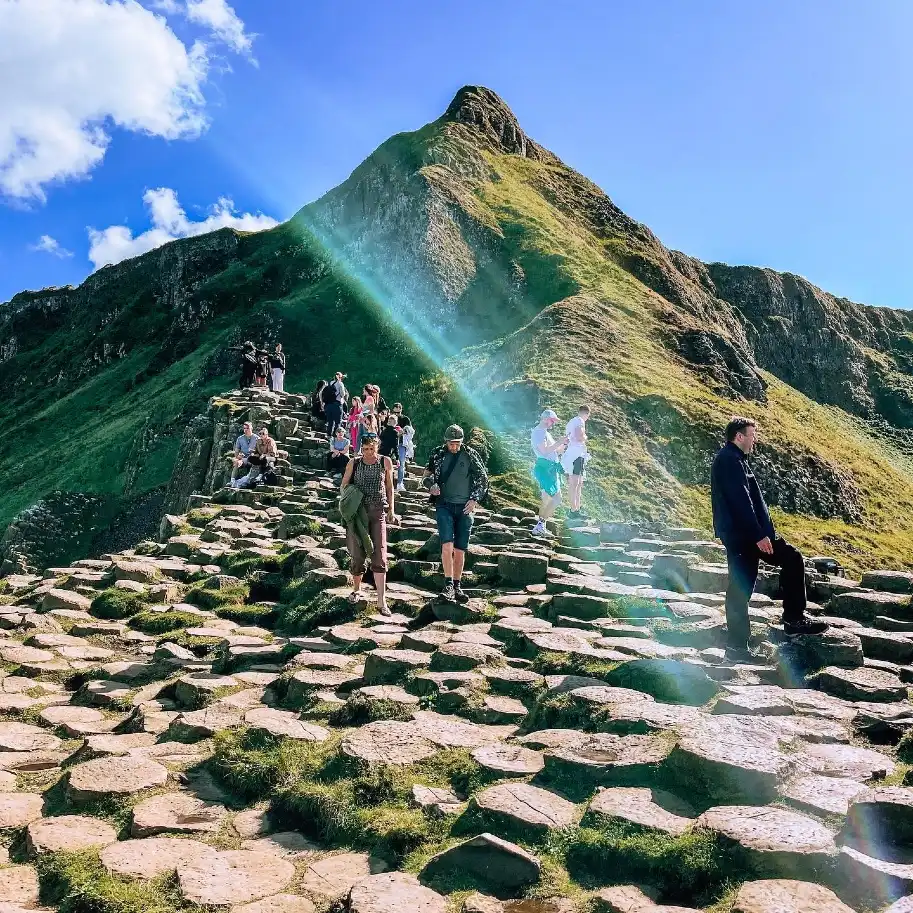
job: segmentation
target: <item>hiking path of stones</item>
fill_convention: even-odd
[[[327,439],[312,428],[307,397],[238,391],[218,400],[233,424],[268,421],[280,446],[282,488],[226,489],[227,457],[206,494],[191,495],[186,514],[163,516],[159,541],[33,576],[7,576],[0,599],[0,912],[232,910],[236,913],[445,913],[570,913],[574,911],[654,913],[702,909],[748,913],[912,912],[913,787],[905,786],[913,675],[913,573],[871,572],[858,582],[825,573],[826,559],[809,561],[809,597],[832,628],[820,639],[786,638],[778,624],[777,577],[763,573],[752,606],[753,640],[772,644],[765,664],[732,666],[722,653],[726,572],[723,548],[700,530],[617,524],[575,528],[554,525],[551,541],[532,539],[533,511],[513,506],[479,512],[467,561],[467,606],[440,601],[436,526],[415,466],[396,502],[402,526],[391,530],[390,618],[347,601],[345,536],[336,507],[337,483],[322,469]]]

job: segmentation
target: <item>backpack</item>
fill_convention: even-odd
[[[337,394],[335,389],[332,384],[328,384],[321,393],[321,400],[324,405],[337,402]]]

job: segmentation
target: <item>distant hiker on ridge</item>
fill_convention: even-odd
[[[230,351],[241,351],[241,357],[239,388],[243,390],[254,385],[255,374],[257,367],[257,351],[254,343],[250,341],[245,341],[241,347],[232,347]]]
[[[711,467],[711,496],[715,532],[726,548],[729,576],[725,603],[728,633],[727,658],[745,662],[756,660],[760,656],[748,649],[750,630],[748,606],[757,578],[760,560],[781,567],[780,581],[783,597],[783,622],[786,635],[819,634],[828,629],[825,623],[805,619],[807,605],[804,561],[800,551],[777,535],[761,490],[747,459],[754,449],[757,438],[757,423],[749,418],[733,417],[726,427],[726,443],[717,454]]]
[[[271,374],[272,388],[273,392],[284,392],[284,376],[286,368],[286,357],[282,350],[282,344],[276,344],[274,353],[270,357]]]
[[[487,493],[489,484],[488,475],[481,459],[474,449],[464,446],[464,431],[459,425],[452,425],[447,428],[444,445],[432,451],[422,482],[429,490],[432,501],[436,506],[436,519],[442,550],[442,565],[445,578],[445,586],[441,595],[446,599],[460,603],[467,603],[470,597],[461,589],[461,580],[475,512]]]

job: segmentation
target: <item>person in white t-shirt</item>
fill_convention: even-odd
[[[586,465],[590,458],[587,445],[586,422],[590,414],[589,405],[582,405],[578,411],[578,415],[567,423],[565,431],[568,441],[568,445],[561,458],[562,467],[569,477],[568,486],[568,496],[571,507],[566,518],[572,521],[585,519],[581,513],[582,488],[586,473]]]
[[[540,489],[541,501],[537,522],[532,531],[533,536],[545,536],[549,534],[544,523],[552,516],[561,502],[561,487],[560,478],[562,471],[560,455],[568,443],[567,437],[555,441],[549,431],[559,419],[552,409],[546,409],[541,413],[539,423],[531,430],[531,445],[536,461],[533,468],[533,475]]]

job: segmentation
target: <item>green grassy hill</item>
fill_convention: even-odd
[[[836,554],[852,567],[911,564],[913,473],[906,451],[913,415],[913,321],[906,313],[866,307],[830,296],[799,278],[758,269],[707,265],[664,247],[650,231],[621,212],[602,191],[527,137],[506,105],[488,89],[467,86],[438,121],[383,143],[344,183],[272,231],[250,236],[228,230],[181,241],[94,274],[80,287],[19,294],[0,308],[0,378],[8,406],[0,417],[0,477],[13,480],[0,491],[0,525],[54,490],[101,496],[88,529],[71,548],[83,549],[168,483],[184,426],[211,395],[235,385],[235,357],[227,349],[249,337],[266,346],[281,340],[291,358],[287,389],[310,390],[317,379],[342,367],[356,385],[371,379],[409,406],[423,449],[453,420],[483,425],[498,435],[494,467],[505,487],[528,490],[526,431],[546,403],[567,417],[581,400],[591,403],[596,457],[589,492],[591,510],[607,518],[669,519],[708,524],[707,469],[729,414],[750,413],[763,424],[758,473],[785,529],[807,549]]]

